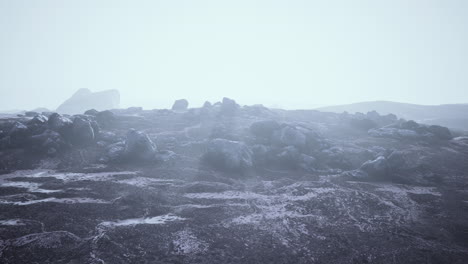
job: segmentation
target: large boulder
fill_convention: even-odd
[[[187,100],[185,99],[180,99],[175,101],[172,107],[172,110],[177,111],[186,111],[188,107],[189,104]]]
[[[42,134],[31,136],[30,141],[32,145],[32,147],[41,152],[45,153],[49,155],[55,155],[59,151],[65,146],[65,143],[63,139],[60,135],[60,134],[54,131],[47,129]]]
[[[15,121],[17,122],[14,122],[8,134],[9,135],[2,140],[4,141],[2,144],[4,148],[9,147],[14,147],[12,148],[21,147],[27,145],[27,138],[31,135],[31,131],[27,126],[20,122]]]
[[[132,160],[145,161],[150,161],[154,160],[157,149],[156,145],[153,142],[148,136],[148,135],[142,132],[131,129],[127,134],[125,145],[124,154],[126,159]]]
[[[252,151],[242,142],[223,139],[212,139],[208,144],[207,149],[203,157],[204,161],[208,164],[218,169],[226,171],[235,172],[242,172],[253,166],[252,159]]]
[[[262,121],[254,122],[250,127],[250,132],[258,139],[256,140],[262,141],[269,142],[271,139],[273,135],[276,130],[280,129],[280,124],[277,122],[273,120],[264,120]]]
[[[452,134],[448,128],[446,127],[441,126],[437,125],[432,125],[427,128],[429,132],[433,134],[437,139],[445,140],[449,140],[453,138]]]
[[[286,125],[280,129],[275,131],[273,134],[273,139],[274,143],[280,146],[294,146],[294,147],[302,149],[306,147],[307,139],[306,135],[300,130],[293,126]]]
[[[111,125],[116,121],[116,117],[114,113],[108,110],[106,110],[104,111],[99,112],[94,116],[96,117],[96,121],[101,125],[105,127],[107,127]]]
[[[73,120],[72,131],[73,139],[73,143],[77,145],[89,145],[93,143],[95,139],[96,134],[91,121],[90,121],[83,117],[78,116]]]
[[[67,135],[70,134],[73,123],[70,119],[61,115],[57,113],[54,113],[49,116],[48,122],[48,126],[50,129],[55,131],[63,135]]]
[[[90,109],[84,112],[85,115],[97,116],[96,115],[100,112],[95,109]]]
[[[64,114],[80,114],[84,112],[89,109],[95,109],[98,111],[100,111],[117,108],[119,107],[120,99],[120,93],[116,90],[110,90],[98,92],[93,93],[88,89],[83,88],[78,90],[73,96],[60,105],[57,109],[57,112]]]
[[[221,112],[227,114],[232,114],[236,112],[240,107],[236,102],[235,100],[228,98],[224,97],[222,101],[221,108]]]
[[[370,129],[376,128],[377,126],[377,125],[373,120],[366,118],[362,119],[354,118],[350,120],[350,126],[356,129],[364,131],[368,131]]]
[[[46,128],[46,126],[48,119],[47,117],[41,114],[40,114],[38,115],[37,115],[28,122],[27,125],[30,130],[32,134],[38,134],[43,132]]]

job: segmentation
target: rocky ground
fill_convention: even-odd
[[[83,115],[68,116],[49,113],[28,113],[24,116],[0,119],[0,263],[467,263],[468,256],[468,138],[440,126],[425,126],[390,115],[382,116],[375,112],[364,114],[337,114],[314,111],[289,111],[266,108],[262,106],[240,106],[226,97],[222,102],[200,108],[187,109],[188,102],[178,101],[171,110],[145,110],[133,108],[99,112],[90,110]]]

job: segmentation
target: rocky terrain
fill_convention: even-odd
[[[233,100],[225,98],[214,105],[208,102],[201,108],[188,108],[187,100],[178,100],[171,110],[143,110],[137,107],[104,111],[88,110],[82,114],[70,116],[53,113],[30,113],[24,116],[0,119],[0,263],[392,263],[468,263],[468,138],[441,126],[422,124],[372,112],[366,114],[326,113],[312,110],[290,111],[266,108],[260,105],[240,106]]]

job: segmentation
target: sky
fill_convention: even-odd
[[[121,107],[141,106],[147,109],[170,107],[175,99],[186,98],[193,107],[201,106],[206,100],[214,102],[228,96],[241,104],[261,104],[292,109],[378,100],[383,100],[422,104],[468,103],[468,0],[322,0],[258,0],[199,0],[195,1],[169,0],[163,1],[73,0],[0,0],[0,110],[46,107],[52,110],[81,87],[97,91],[117,89],[121,92]]]

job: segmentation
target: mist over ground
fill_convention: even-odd
[[[170,108],[173,101],[180,98],[187,98],[193,106],[201,106],[206,100],[214,102],[226,96],[248,105],[260,103],[286,109],[309,109],[314,107],[382,100],[428,105],[468,102],[466,90],[468,81],[467,24],[468,3],[459,0],[441,1],[371,1],[367,0],[349,1],[342,0],[322,1],[240,1],[228,2],[211,0],[193,1],[53,1],[20,1],[0,1],[0,90],[0,110],[46,108],[55,109],[80,87],[97,91],[116,89],[122,93],[121,107],[141,106],[146,109]]]
[[[335,1],[205,1],[50,1],[0,1],[0,263],[53,263],[76,264],[130,263],[271,264],[439,263],[466,264],[468,259],[468,166],[467,19],[468,1]]]

